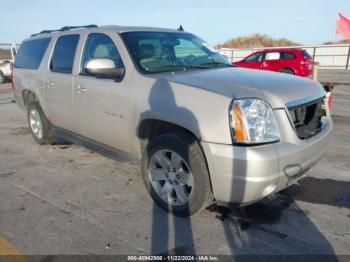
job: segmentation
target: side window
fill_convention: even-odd
[[[37,69],[39,66],[45,53],[50,42],[51,38],[39,38],[41,39],[29,40],[22,43],[17,55],[16,56],[15,60],[14,67],[18,68],[29,69]]]
[[[115,45],[110,37],[104,34],[96,33],[90,33],[87,38],[84,49],[81,64],[81,73],[86,74],[85,68],[88,62],[93,59],[104,58],[113,60],[117,68],[122,68],[124,67],[119,53]]]
[[[257,53],[259,54],[254,54],[250,56],[243,61],[247,62],[258,62],[262,60],[263,53]]]
[[[265,60],[279,60],[281,57],[280,53],[278,52],[270,52],[266,54]]]
[[[50,67],[51,71],[56,72],[62,73],[71,74],[72,72],[77,45],[79,40],[79,35],[66,35],[58,38],[54,50],[51,61]]]
[[[292,53],[284,52],[282,53],[281,54],[281,58],[284,59],[294,59],[297,57]]]

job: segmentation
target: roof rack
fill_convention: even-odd
[[[96,28],[99,26],[92,24],[88,25],[82,26],[65,26],[59,29],[53,30],[44,30],[38,33],[34,34],[31,35],[31,37],[43,34],[51,33],[53,32],[68,31],[73,29],[84,28]]]

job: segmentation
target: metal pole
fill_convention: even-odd
[[[233,58],[234,50],[232,48],[231,53],[231,64],[233,62]]]
[[[312,78],[314,81],[317,81],[318,77],[318,63],[316,63],[313,65]]]
[[[313,60],[315,60],[316,51],[316,47],[314,47],[313,50]]]
[[[349,47],[347,58],[346,66],[346,70],[348,70],[349,66],[350,50],[350,44]]]
[[[15,52],[14,47],[15,46],[14,42],[12,42],[10,48],[11,55],[12,59],[13,62],[14,60],[15,55],[14,52]]]

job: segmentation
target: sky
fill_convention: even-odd
[[[30,35],[45,29],[55,29],[70,25],[83,25],[87,24],[108,25],[133,25],[177,28],[181,23],[185,30],[194,33],[214,45],[238,36],[243,36],[255,33],[265,34],[274,38],[286,38],[300,43],[309,45],[318,44],[335,39],[335,29],[338,12],[350,18],[350,0],[228,0],[148,0],[144,1],[138,0],[100,0],[96,1],[80,0],[19,0],[15,2],[6,0],[0,0],[0,43],[15,41],[19,43]],[[337,36],[337,40],[343,39]]]

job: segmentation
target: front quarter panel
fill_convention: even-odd
[[[169,122],[184,127],[190,131],[200,140],[215,143],[232,144],[228,113],[231,99],[222,95],[214,93],[210,91],[194,87],[172,82],[162,78],[153,77],[149,77],[138,75],[135,82],[135,103],[137,108],[135,113],[136,125],[136,133],[139,122],[146,119],[156,119]]]

